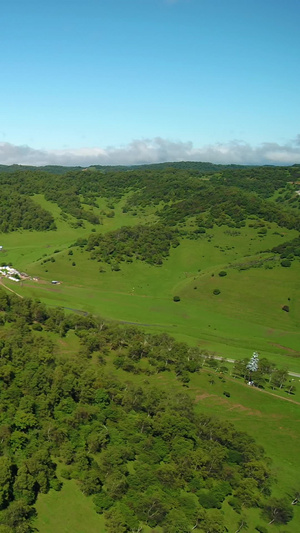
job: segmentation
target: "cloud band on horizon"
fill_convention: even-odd
[[[86,167],[92,165],[133,165],[177,161],[207,161],[218,164],[287,165],[300,163],[300,134],[288,143],[282,145],[272,142],[266,142],[254,147],[244,141],[234,140],[227,143],[219,143],[212,145],[207,145],[201,148],[195,148],[192,142],[173,141],[161,138],[134,140],[127,145],[120,147],[64,149],[50,150],[36,149],[26,145],[19,146],[6,142],[0,143],[0,164],[7,165],[17,164],[24,165],[41,166],[48,165],[81,166]]]

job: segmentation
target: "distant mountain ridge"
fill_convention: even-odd
[[[70,171],[79,170],[85,170],[85,168],[105,171],[118,171],[144,169],[148,169],[159,170],[167,168],[199,170],[205,172],[217,172],[221,170],[233,168],[235,169],[240,168],[248,168],[252,165],[240,165],[232,164],[228,165],[209,163],[211,162],[185,161],[181,161],[179,162],[169,162],[133,165],[92,165],[88,167],[80,166],[73,166],[51,165],[42,166],[24,165],[13,164],[13,165],[0,165],[0,172],[5,172],[14,173],[18,171],[22,171],[35,170],[39,169],[53,174],[63,174]]]

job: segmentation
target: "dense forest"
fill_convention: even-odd
[[[180,245],[175,231],[157,224],[158,225],[143,226],[139,225],[131,227],[124,226],[118,230],[104,234],[100,234],[92,233],[87,242],[86,250],[91,252],[91,259],[96,259],[113,265],[116,270],[119,262],[125,261],[130,262],[135,258],[153,265],[160,265],[169,254],[170,246],[175,247]]]
[[[53,217],[49,212],[42,208],[29,197],[20,194],[8,188],[1,188],[0,207],[0,232],[7,233],[19,229],[36,230],[34,231],[54,230],[56,227]]]
[[[60,309],[47,309],[41,302],[9,296],[1,289],[0,294],[1,323],[0,332],[0,416],[1,420],[0,449],[0,528],[3,533],[24,533],[33,531],[34,504],[39,493],[46,493],[50,488],[59,491],[62,483],[56,476],[57,461],[62,465],[61,476],[65,479],[75,479],[84,495],[93,495],[96,512],[104,513],[107,533],[141,532],[144,525],[161,527],[164,533],[187,533],[191,531],[224,532],[223,514],[220,509],[225,498],[239,514],[244,507],[259,507],[272,519],[276,506],[276,521],[286,524],[292,517],[292,506],[271,497],[272,479],[269,460],[262,449],[245,433],[235,430],[233,425],[195,412],[193,403],[184,390],[175,396],[153,387],[142,388],[128,381],[122,382],[105,372],[106,358],[114,358],[116,367],[122,366],[130,374],[138,371],[136,365],[144,357],[150,364],[148,371],[161,372],[173,369],[184,384],[189,372],[199,372],[203,364],[203,354],[199,350],[176,342],[167,335],[147,335],[133,328],[110,325],[91,316],[67,315]],[[79,337],[81,349],[70,357],[61,355],[52,334],[64,336],[71,330]]]
[[[133,168],[129,167],[125,168],[104,167],[100,170],[95,167],[87,169],[66,169],[64,174],[59,173],[60,167],[46,167],[38,170],[28,167],[1,167],[0,183],[2,211],[9,210],[11,222],[3,229],[10,231],[20,227],[38,229],[53,229],[53,221],[50,214],[34,205],[30,197],[36,194],[43,194],[47,200],[57,203],[63,212],[79,220],[86,220],[93,224],[101,222],[99,215],[93,211],[99,197],[108,198],[112,204],[126,194],[128,195],[124,210],[141,210],[150,205],[157,206],[157,214],[167,225],[176,225],[192,216],[201,217],[201,225],[208,226],[212,224],[238,226],[244,223],[247,217],[254,216],[290,229],[300,229],[300,218],[294,208],[298,206],[300,196],[297,192],[300,172],[299,167],[217,167],[213,165],[187,163],[166,166],[166,164]],[[28,214],[25,218],[24,211],[33,212],[32,220]]]

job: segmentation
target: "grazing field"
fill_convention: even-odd
[[[91,260],[89,252],[78,246],[70,248],[78,238],[86,238],[94,227],[86,221],[83,227],[75,227],[71,215],[64,221],[58,207],[39,196],[35,200],[51,211],[56,221],[58,230],[45,232],[18,231],[8,235],[2,234],[2,262],[11,262],[15,268],[37,277],[39,281],[24,281],[17,285],[13,281],[5,280],[6,286],[25,296],[39,298],[49,305],[57,305],[100,315],[107,319],[139,324],[153,331],[166,331],[180,339],[224,357],[236,359],[246,357],[254,350],[295,372],[300,371],[300,317],[300,294],[298,262],[294,262],[290,268],[283,268],[278,261],[267,261],[275,255],[266,251],[279,244],[285,239],[292,239],[297,233],[292,230],[283,230],[270,223],[267,235],[261,237],[253,227],[241,228],[237,235],[229,235],[227,226],[215,227],[197,240],[182,239],[179,247],[170,250],[170,257],[160,266],[153,266],[134,259],[132,263],[121,263],[119,271],[112,271],[110,265]],[[125,225],[131,225],[151,219],[151,212],[143,215],[144,219],[122,212],[123,199],[115,208],[115,218],[104,218],[103,225],[97,227],[97,231],[106,232]],[[289,304],[290,313],[283,312],[282,307]],[[173,295],[180,295],[180,302],[173,302]],[[217,275],[223,270],[228,274],[224,278]],[[56,286],[51,285],[53,279],[62,283]],[[213,295],[214,289],[219,289],[221,294]]]

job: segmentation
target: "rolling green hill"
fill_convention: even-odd
[[[34,201],[51,213],[57,227],[56,231],[38,232],[21,230],[1,235],[2,263],[12,263],[15,268],[40,279],[36,281],[25,280],[17,286],[10,280],[3,281],[7,286],[23,295],[39,298],[49,304],[98,314],[108,319],[144,325],[151,330],[167,331],[176,337],[225,357],[242,358],[255,349],[294,371],[299,371],[299,262],[297,255],[289,268],[281,267],[280,254],[270,251],[275,247],[296,237],[297,231],[280,227],[274,223],[264,223],[265,234],[249,219],[244,227],[233,229],[226,226],[214,226],[192,238],[193,221],[186,223],[184,229],[178,228],[179,246],[170,248],[161,265],[152,265],[133,256],[117,263],[119,270],[114,270],[115,258],[112,263],[93,259],[85,243],[95,227],[87,221],[78,227],[76,218],[66,214],[55,204],[45,200],[42,195],[35,195]],[[156,223],[155,208],[149,207],[137,215],[123,211],[127,196],[114,204],[114,217],[99,214],[107,211],[109,200],[98,199],[99,208],[92,207],[94,214],[102,218],[102,224],[95,229],[103,235],[116,231],[123,226],[152,225]],[[181,302],[173,303],[173,295],[180,296]],[[59,280],[61,285],[51,286],[51,280]],[[282,310],[283,305],[289,305],[289,314]],[[226,278],[217,275],[223,270],[227,272]],[[219,295],[212,294],[215,289],[221,290]],[[113,242],[117,234],[112,233],[110,238]]]
[[[300,373],[300,302],[299,264],[300,258],[299,167],[214,168],[207,165],[169,164],[143,168],[63,169],[1,169],[0,177],[3,223],[9,221],[0,234],[0,265],[11,265],[25,276],[18,282],[1,276],[1,285],[20,302],[32,298],[47,304],[49,309],[63,308],[67,317],[91,315],[113,329],[117,325],[138,327],[146,345],[152,335],[168,335],[191,348],[197,347],[202,355],[241,361],[249,359],[254,350],[278,368]],[[242,375],[236,375],[231,363],[222,362],[228,368],[222,373],[216,359],[208,359],[201,371],[191,372],[178,366],[156,370],[145,355],[140,361],[128,361],[126,349],[124,359],[117,361],[111,357],[105,360],[105,375],[116,376],[126,387],[129,381],[146,392],[156,383],[160,390],[180,393],[185,389],[201,414],[217,413],[220,420],[231,420],[239,430],[247,430],[272,459],[272,475],[279,477],[272,494],[279,498],[296,492],[298,466],[297,451],[299,396],[298,378],[290,378],[282,389],[264,376],[261,389],[246,386]],[[85,499],[76,476],[69,481],[60,475],[61,464],[59,459],[58,478],[64,481],[63,491],[40,495],[36,504],[39,514],[36,525],[42,533],[53,533],[64,516],[63,501],[69,516],[65,532],[86,533],[96,530],[106,532],[102,516],[95,513],[91,499]],[[58,344],[59,357],[65,360],[86,354],[72,328],[60,326],[49,333]],[[227,529],[237,531],[239,516],[226,499],[222,505]],[[243,509],[251,532],[260,523],[266,525],[258,508]],[[272,531],[294,533],[295,520],[285,526],[272,525]],[[90,365],[98,365],[97,353],[92,350]],[[31,220],[23,206],[33,206]],[[91,518],[88,526],[85,520],[85,512]],[[150,533],[151,524],[142,530]],[[296,384],[296,391],[288,392]]]

